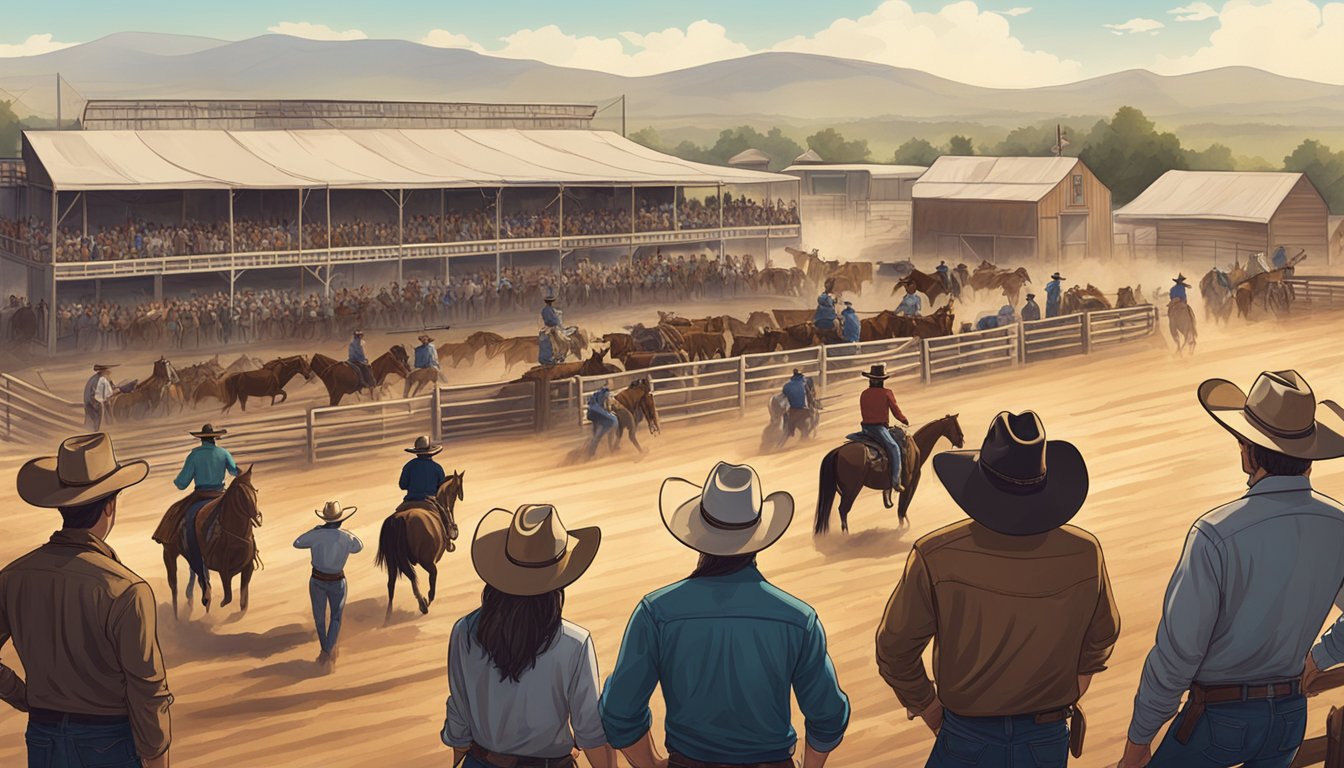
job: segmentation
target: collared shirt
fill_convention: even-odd
[[[350,555],[362,551],[364,544],[355,534],[338,527],[329,528],[325,525],[320,525],[298,536],[293,545],[296,549],[309,549],[313,568],[326,574],[342,573]]]
[[[1047,297],[1047,303],[1055,303],[1059,302],[1062,290],[1061,282],[1057,280],[1052,280],[1046,284],[1045,290]]]
[[[590,396],[587,405],[589,411],[595,410],[604,412],[609,410],[609,402],[610,390],[606,387],[601,387]]]
[[[1300,677],[1305,657],[1344,583],[1344,506],[1312,490],[1308,477],[1268,476],[1256,483],[1241,499],[1214,509],[1194,522],[1169,585],[1154,647],[1145,661],[1128,736],[1136,743],[1150,743],[1164,722],[1176,713],[1181,696],[1193,681],[1207,685],[1272,682]]]
[[[935,645],[933,666],[939,700],[948,710],[967,717],[1035,714],[1061,709],[1078,701],[1078,676],[1102,672],[1119,634],[1119,619],[1099,543],[1086,531],[1067,525],[1046,533],[1030,536],[1008,536],[967,519],[929,534],[917,541],[907,561],[905,572],[889,602],[877,635],[878,670],[906,707],[919,712],[931,702],[936,694],[921,657],[931,638]]]
[[[521,674],[519,681],[505,680],[474,636],[479,616],[478,610],[457,621],[450,636],[448,663],[450,692],[441,739],[448,746],[466,750],[473,742],[492,752],[525,757],[560,758],[570,754],[573,748],[596,749],[608,743],[598,711],[598,668],[594,644],[587,630],[564,619],[554,642],[538,656],[534,666]]]
[[[1183,301],[1187,300],[1187,286],[1180,284],[1175,284],[1169,291],[1169,299],[1179,299]]]
[[[226,473],[236,476],[240,473],[234,459],[228,451],[216,444],[205,442],[189,453],[179,474],[174,481],[174,485],[180,490],[184,490],[194,481],[196,490],[223,490]]]
[[[608,741],[616,748],[627,748],[648,732],[653,720],[648,704],[656,685],[661,685],[666,707],[666,748],[700,761],[744,764],[788,759],[796,747],[797,735],[790,724],[790,688],[795,695],[806,722],[807,743],[819,752],[830,752],[840,743],[848,724],[850,708],[827,652],[824,630],[813,608],[769,584],[754,565],[731,575],[687,579],[648,595],[638,604],[630,620],[615,669],[605,685],[600,708]]]
[[[922,308],[922,303],[920,297],[916,294],[906,294],[902,299],[896,311],[897,314],[907,316],[919,316]]]
[[[0,570],[0,646],[10,639],[25,669],[26,683],[7,667],[0,664],[0,698],[19,711],[37,708],[69,713],[129,717],[137,751],[142,758],[156,758],[170,747],[169,709],[173,701],[166,682],[166,669],[156,636],[156,601],[146,581],[120,563],[111,547],[87,530],[58,530],[47,543]]]
[[[783,392],[789,403],[790,408],[795,409],[803,409],[807,408],[807,393],[806,378],[800,375],[791,377],[789,381],[783,386]]]
[[[367,363],[367,357],[364,349],[363,340],[356,338],[350,342],[348,349],[348,360],[352,362],[363,363]]]
[[[399,487],[407,492],[404,501],[433,499],[446,476],[442,467],[429,456],[417,456],[406,463],[403,468],[399,482]]]
[[[562,320],[562,315],[560,311],[556,309],[551,305],[547,305],[541,310],[541,315],[544,325],[548,327],[560,327]]]
[[[889,425],[889,414],[904,422],[909,422],[901,411],[891,390],[884,387],[870,387],[864,389],[860,396],[861,423],[868,424]]]
[[[110,381],[100,374],[95,374],[88,381],[85,388],[83,402],[87,404],[106,402],[114,393],[114,389]]]
[[[849,342],[859,342],[861,335],[861,325],[860,320],[856,312],[851,308],[847,308],[841,312],[843,338]]]
[[[415,348],[415,357],[414,364],[417,369],[431,368],[439,368],[439,361],[436,348],[430,343],[425,343]]]

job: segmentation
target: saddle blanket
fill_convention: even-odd
[[[201,510],[219,497],[208,497],[197,500],[188,507],[184,514],[184,522],[187,545],[185,555],[191,571],[195,573],[203,588],[209,587],[209,577],[203,561],[203,554],[198,529],[197,519]],[[207,520],[204,529],[207,537],[213,518]]]
[[[868,460],[872,462],[881,470],[886,470],[888,461],[887,449],[865,433],[859,432],[846,435],[846,441],[862,444],[867,451]],[[906,482],[912,477],[916,461],[914,440],[911,434],[900,429],[894,427],[889,430],[902,448],[903,478]]]

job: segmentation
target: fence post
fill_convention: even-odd
[[[583,377],[576,376],[569,379],[569,386],[575,405],[579,427],[582,428],[585,418],[585,411],[583,401]]]
[[[313,408],[309,407],[306,411],[306,434],[308,461],[309,465],[316,463],[316,450],[314,420]]]
[[[818,378],[819,390],[824,394],[827,387],[828,378],[827,373],[828,358],[825,344],[818,345],[818,359],[819,371]]]
[[[737,357],[738,363],[738,393],[739,411],[745,411],[746,406],[747,386],[746,388],[747,381],[746,374],[747,370],[745,354]]]
[[[1082,314],[1081,327],[1081,335],[1082,351],[1084,355],[1090,354],[1091,350],[1091,312],[1086,312]]]
[[[10,381],[6,376],[5,381],[5,436],[7,440],[12,437],[12,398],[10,392],[11,386]]]
[[[920,357],[921,367],[921,377],[924,384],[930,384],[932,380],[930,345],[930,341],[926,338],[921,338],[921,353]]]
[[[435,443],[441,443],[443,438],[442,427],[442,388],[436,383],[433,389],[430,405],[430,432]]]

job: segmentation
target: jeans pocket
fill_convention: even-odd
[[[1203,755],[1212,761],[1233,764],[1240,763],[1246,747],[1248,725],[1244,721],[1220,715],[1210,709],[1205,711],[1202,720],[1196,731],[1197,740],[1199,728],[1208,728],[1207,746],[1203,751]]]
[[[944,728],[937,738],[937,743],[944,755],[953,761],[963,763],[967,765],[977,765],[986,745],[981,741],[970,739],[950,733]]]
[[[1028,746],[1035,768],[1061,768],[1067,764],[1069,753],[1069,739],[1067,732],[1061,737],[1029,742]]]
[[[132,739],[128,736],[119,735],[74,737],[73,742],[73,749],[82,768],[138,768],[141,764]]]
[[[1285,706],[1276,713],[1283,731],[1279,748],[1280,753],[1298,749],[1302,745],[1307,723],[1307,706],[1305,696],[1299,700],[1287,702]]]
[[[54,758],[55,745],[53,740],[42,736],[26,735],[27,761],[28,768],[51,768]]]

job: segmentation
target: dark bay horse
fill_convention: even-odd
[[[262,515],[257,503],[257,492],[252,482],[252,465],[232,480],[222,496],[206,502],[190,521],[185,515],[178,534],[163,543],[163,555],[176,618],[178,611],[176,559],[188,552],[192,539],[196,541],[200,556],[201,572],[192,571],[192,576],[202,585],[202,602],[208,613],[212,593],[207,571],[216,571],[223,581],[224,597],[221,607],[232,603],[232,580],[234,575],[240,575],[240,610],[246,612],[248,605],[250,580],[255,569],[262,566],[252,530],[262,525]],[[194,530],[188,530],[188,522],[194,523]]]
[[[288,398],[284,388],[296,376],[302,374],[306,380],[311,380],[313,372],[307,359],[297,355],[277,358],[267,363],[261,369],[230,374],[223,380],[224,398],[223,412],[227,413],[237,401],[245,412],[248,397],[270,397],[272,406],[276,405],[276,397],[283,403]]]
[[[770,421],[762,432],[761,452],[780,449],[795,432],[803,438],[815,438],[820,421],[822,406],[816,392],[814,379],[808,377],[806,384],[807,409],[791,410],[787,398],[782,392],[775,395],[767,402]]]
[[[385,623],[390,622],[397,577],[402,574],[409,580],[421,613],[426,615],[436,595],[437,563],[446,552],[454,551],[458,530],[455,520],[455,503],[464,498],[463,484],[464,472],[454,472],[446,477],[437,490],[434,506],[416,502],[405,503],[385,519],[381,527],[375,565],[384,568],[388,575],[388,602]],[[415,570],[416,564],[427,572],[429,581],[428,597],[422,596]]]
[[[829,452],[821,462],[819,492],[814,529],[814,533],[826,533],[829,529],[830,513],[838,490],[841,498],[839,511],[843,532],[848,532],[847,516],[860,491],[865,487],[877,490],[890,490],[891,484],[885,458],[869,461],[869,449],[864,444],[851,441]],[[907,511],[918,487],[924,462],[928,459],[939,439],[946,438],[956,449],[964,445],[964,436],[956,413],[926,424],[914,432],[913,441],[907,441],[905,451],[914,451],[912,456],[905,458],[904,489],[899,497],[898,515],[901,525],[907,524]]]
[[[343,396],[357,393],[362,389],[358,372],[349,364],[318,353],[312,356],[312,372],[324,383],[329,395],[329,405],[338,406]],[[383,386],[388,376],[395,374],[405,378],[410,376],[407,354],[404,346],[397,344],[373,360],[370,364],[376,385]]]
[[[627,388],[613,396],[613,411],[617,418],[617,428],[609,433],[609,443],[611,450],[615,451],[619,446],[620,438],[628,433],[630,442],[640,451],[645,451],[637,440],[636,427],[643,421],[647,421],[650,435],[660,434],[660,426],[650,380],[646,377],[631,382]]]
[[[115,420],[144,417],[161,408],[166,414],[169,404],[176,398],[181,405],[178,373],[165,356],[154,362],[151,376],[137,382],[131,390],[117,393],[108,403],[110,412]]]

